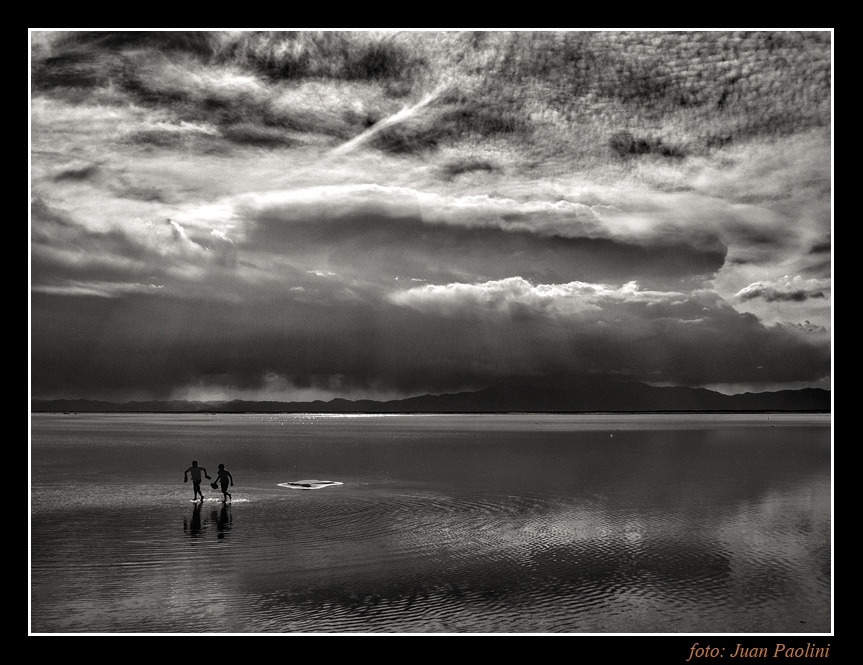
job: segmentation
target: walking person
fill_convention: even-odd
[[[196,501],[199,494],[202,502],[204,501],[204,496],[201,490],[200,486],[202,478],[202,474],[207,479],[211,479],[204,467],[199,467],[197,461],[192,461],[192,465],[184,471],[184,483],[189,481],[188,480],[189,475],[191,475],[193,483],[193,501]]]
[[[229,484],[233,487],[233,479],[231,474],[224,466],[224,464],[218,464],[217,481],[220,484],[223,495],[223,503],[226,503],[229,498],[233,496],[227,491]]]

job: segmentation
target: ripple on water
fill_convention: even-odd
[[[106,490],[80,493],[74,506],[35,511],[34,593],[45,626],[80,628],[100,622],[114,630],[201,630],[189,615],[189,588],[221,582],[201,614],[209,631],[379,632],[632,632],[641,627],[649,631],[674,632],[700,625],[744,611],[754,616],[789,592],[805,556],[778,551],[770,535],[763,542],[751,534],[752,527],[766,524],[763,514],[730,514],[723,529],[707,531],[691,515],[638,509],[599,498],[392,490],[352,490],[348,485],[335,491],[264,494],[226,506],[216,499],[194,507],[177,492],[168,502],[114,501]]]

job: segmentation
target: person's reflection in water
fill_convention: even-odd
[[[194,539],[200,538],[203,534],[203,529],[201,519],[201,504],[196,503],[193,508],[191,519],[184,518],[184,532]]]
[[[191,538],[193,542],[201,540],[205,534],[208,522],[216,525],[217,535],[217,539],[223,540],[231,529],[232,525],[232,516],[229,508],[229,504],[222,504],[221,510],[214,509],[202,520],[202,512],[200,503],[196,503],[193,508],[191,518],[184,518],[183,528],[184,532]]]
[[[227,504],[223,504],[221,510],[217,518],[214,511],[213,515],[217,526],[217,539],[224,539],[231,528],[232,517]]]

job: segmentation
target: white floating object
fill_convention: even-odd
[[[277,484],[281,487],[291,489],[310,490],[333,486],[342,485],[343,483],[336,481],[311,479],[309,480],[300,480]]]

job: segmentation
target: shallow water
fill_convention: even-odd
[[[828,633],[831,629],[831,440],[829,415],[467,415],[352,416],[268,414],[220,415],[34,414],[31,419],[31,631],[36,632],[305,632]],[[192,487],[181,479],[193,458],[213,474],[220,461],[234,474],[233,502],[227,505],[205,483],[206,503],[192,504]],[[336,480],[344,484],[310,491],[283,488],[278,484],[302,479]]]

